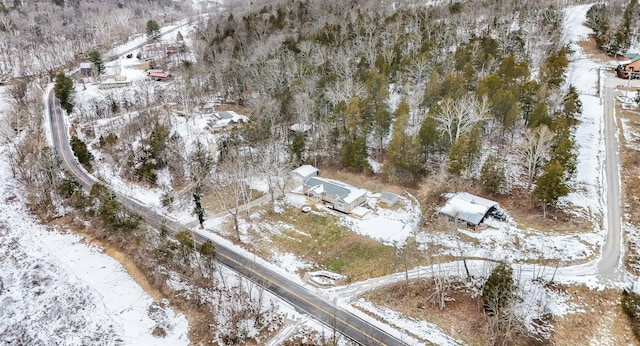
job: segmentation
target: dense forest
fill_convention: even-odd
[[[506,192],[515,187],[526,187],[541,207],[552,206],[566,192],[576,165],[572,128],[581,109],[575,89],[565,84],[564,75],[572,54],[562,41],[563,1],[526,2],[504,1],[451,2],[420,5],[413,3],[270,1],[244,8],[241,1],[230,3],[222,13],[196,19],[197,31],[190,48],[196,62],[185,60],[177,72],[182,76],[169,92],[142,86],[136,96],[109,100],[77,110],[85,118],[103,117],[142,109],[150,128],[137,128],[135,135],[166,143],[166,158],[153,165],[133,147],[108,143],[104,146],[129,165],[124,174],[131,179],[154,184],[154,170],[171,166],[175,186],[183,186],[187,178],[200,180],[187,166],[193,153],[181,155],[181,139],[160,130],[170,131],[149,106],[158,100],[179,103],[186,113],[213,99],[250,108],[252,124],[231,135],[222,145],[225,151],[252,148],[260,152],[288,151],[288,157],[271,153],[279,167],[305,162],[338,167],[355,172],[371,173],[375,171],[388,181],[413,188],[429,177],[474,179],[490,193]],[[0,30],[3,54],[2,76],[37,76],[35,85],[24,80],[9,89],[15,105],[12,128],[30,124],[40,108],[28,101],[30,89],[45,82],[59,69],[87,58],[90,52],[110,47],[145,29],[150,18],[168,24],[185,5],[175,2],[48,2],[15,2],[2,5]],[[596,28],[598,43],[607,46],[621,28],[635,28],[636,1],[593,6],[588,23]],[[637,41],[637,33],[632,29],[627,36],[608,50],[613,54]],[[289,130],[297,123],[307,129],[302,132]],[[43,23],[59,23],[42,32]],[[24,53],[38,51],[29,58]]]

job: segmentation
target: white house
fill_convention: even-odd
[[[361,189],[338,181],[316,177],[310,177],[303,182],[303,192],[309,196],[329,203],[333,209],[346,213],[350,213],[354,209],[366,202],[366,198],[367,190]]]

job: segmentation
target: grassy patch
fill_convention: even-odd
[[[272,216],[270,221],[280,225],[280,233],[271,235],[270,241],[277,250],[289,252],[308,262],[315,263],[321,268],[342,274],[347,276],[349,281],[356,281],[375,276],[385,275],[394,272],[396,264],[395,248],[383,244],[368,237],[356,234],[340,223],[340,218],[330,213],[301,213],[298,208],[286,207],[284,212]]]

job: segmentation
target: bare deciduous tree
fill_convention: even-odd
[[[542,125],[533,130],[528,130],[525,134],[524,140],[518,150],[524,165],[527,171],[528,188],[530,188],[538,173],[538,169],[543,166],[545,160],[549,155],[551,151],[555,135],[546,125]]]
[[[461,134],[469,131],[478,123],[489,119],[489,106],[486,98],[479,100],[472,96],[467,97],[455,100],[448,98],[443,101],[440,106],[440,111],[434,116],[441,131],[448,135],[449,140],[452,142]]]

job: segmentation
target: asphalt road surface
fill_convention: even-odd
[[[281,275],[217,242],[191,229],[198,243],[209,240],[215,245],[217,260],[228,267],[264,287],[275,295],[293,306],[298,312],[312,316],[337,332],[362,345],[405,345],[406,343],[350,313],[335,306]],[[76,160],[70,147],[64,115],[58,100],[54,96],[51,90],[48,99],[48,106],[53,144],[64,165],[88,192],[96,181],[94,177],[81,168]],[[174,233],[188,229],[188,227],[171,220],[157,213],[129,198],[116,192],[119,201],[131,211],[142,216],[147,223],[158,228],[162,227]]]
[[[605,164],[606,184],[607,231],[605,242],[602,248],[602,257],[598,265],[598,274],[601,278],[608,279],[615,279],[620,275],[619,266],[621,259],[621,250],[622,246],[621,235],[621,198],[617,132],[617,125],[615,120],[614,99],[614,92],[612,87],[605,86],[603,95],[604,103]]]

